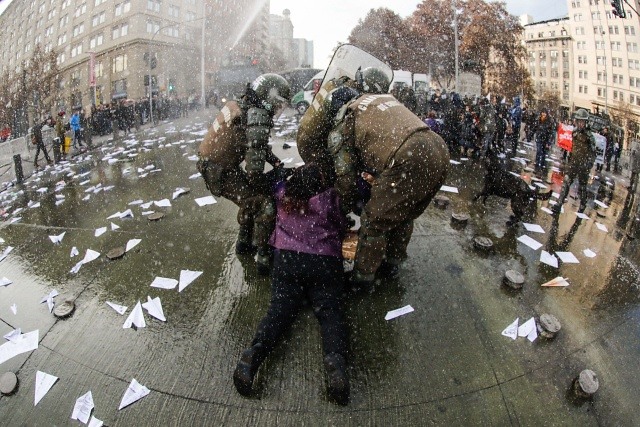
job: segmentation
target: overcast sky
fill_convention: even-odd
[[[329,61],[332,50],[338,42],[346,42],[349,33],[357,24],[358,20],[364,18],[371,8],[385,7],[390,8],[403,17],[410,15],[421,1],[410,0],[363,0],[270,0],[271,13],[280,14],[287,8],[291,11],[291,19],[294,26],[294,37],[313,40],[315,53],[314,66],[320,68],[325,67]],[[555,18],[567,15],[566,0],[506,0],[508,11],[514,15],[530,14],[537,21]],[[0,0],[0,15],[9,4],[13,0]]]
[[[390,8],[403,17],[410,15],[421,1],[415,0],[395,0],[391,2],[387,0],[325,0],[321,1],[301,0],[270,0],[271,13],[281,15],[284,9],[289,9],[291,13],[291,18],[294,28],[294,37],[313,40],[315,53],[314,66],[318,68],[324,68],[328,63],[333,47],[339,42],[346,42],[350,32],[357,24],[359,19],[363,19],[371,8],[383,7]],[[565,16],[567,12],[566,0],[506,0],[508,11],[514,15],[530,14],[537,21]]]

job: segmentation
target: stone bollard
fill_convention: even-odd
[[[52,147],[54,159],[55,164],[60,162],[62,158],[61,147],[61,142],[60,138],[55,138],[53,140]]]
[[[53,313],[55,317],[63,319],[71,316],[75,310],[75,303],[71,300],[66,300],[60,304],[57,304],[54,309]]]
[[[23,183],[24,179],[24,175],[22,166],[22,162],[20,154],[15,154],[13,157],[15,169],[15,174],[17,183],[19,184]]]
[[[539,335],[544,338],[549,339],[553,339],[561,329],[561,325],[559,321],[555,316],[546,313],[541,315],[536,321],[537,330]]]
[[[592,397],[597,391],[599,387],[599,381],[594,371],[585,368],[573,382],[573,390],[577,397],[586,399]]]
[[[446,209],[450,202],[450,200],[447,196],[438,195],[434,197],[433,201],[435,206],[441,209]]]
[[[7,372],[0,377],[0,393],[7,396],[13,394],[17,390],[18,386],[18,379],[16,375],[12,372]]]
[[[108,253],[107,251],[106,257],[110,260],[115,260],[123,257],[127,249],[123,246],[119,247],[118,247],[111,249]]]
[[[519,290],[523,288],[524,282],[524,276],[519,272],[515,270],[506,270],[502,283],[506,286],[510,288],[515,290]]]
[[[489,251],[493,248],[493,244],[492,240],[486,237],[482,236],[478,236],[474,238],[474,247],[479,250],[488,252]]]
[[[462,228],[466,226],[468,222],[469,218],[469,216],[465,214],[459,213],[452,213],[451,218],[451,224]]]

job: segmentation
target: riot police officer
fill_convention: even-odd
[[[576,123],[576,127],[573,131],[572,136],[572,148],[566,171],[560,196],[557,203],[554,207],[555,212],[559,212],[573,182],[577,177],[579,184],[579,191],[580,203],[579,212],[583,212],[586,207],[587,199],[587,186],[590,172],[596,157],[596,147],[595,140],[591,132],[586,125],[589,115],[585,109],[579,109],[576,113],[574,118]]]
[[[268,143],[270,131],[273,126],[273,117],[289,99],[290,87],[284,78],[275,74],[263,74],[248,86],[244,95],[239,101],[228,101],[221,110],[199,148],[199,159],[197,166],[205,181],[207,187],[213,195],[224,197],[236,204],[239,208],[237,219],[240,227],[235,253],[244,254],[258,252],[257,262],[258,270],[261,274],[268,274],[271,252],[268,243],[275,222],[275,209],[272,195],[273,173],[283,167],[280,161],[273,153]],[[274,172],[264,173],[265,163],[272,164]],[[244,171],[240,166],[244,160],[246,164]]]
[[[356,86],[361,92],[346,102],[335,100],[343,97],[348,90],[341,87],[325,91],[324,106],[310,108],[301,123],[297,143],[304,162],[322,160],[328,154],[335,176],[335,187],[339,192],[346,212],[353,210],[358,197],[357,180],[360,172],[366,172],[374,177],[370,198],[363,211],[353,274],[350,281],[359,285],[370,285],[378,274],[388,277],[396,277],[400,263],[406,258],[406,251],[413,229],[413,222],[424,210],[444,182],[449,166],[449,153],[444,141],[392,95],[388,95],[389,79],[379,70],[372,68],[363,70],[360,83],[356,74]],[[326,135],[325,141],[318,140]],[[318,127],[322,123],[326,128]]]

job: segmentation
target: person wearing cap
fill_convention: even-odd
[[[554,211],[559,212],[573,182],[577,177],[579,185],[580,208],[578,212],[583,212],[586,207],[587,197],[587,187],[590,171],[594,163],[596,156],[596,145],[595,140],[591,132],[587,126],[587,122],[589,115],[585,109],[579,109],[574,116],[576,126],[572,134],[572,148],[571,155],[568,161],[561,192],[557,203],[554,207]]]

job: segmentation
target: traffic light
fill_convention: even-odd
[[[626,14],[624,9],[623,0],[611,0],[611,4],[613,8],[613,15],[614,15],[621,18],[625,18]]]

